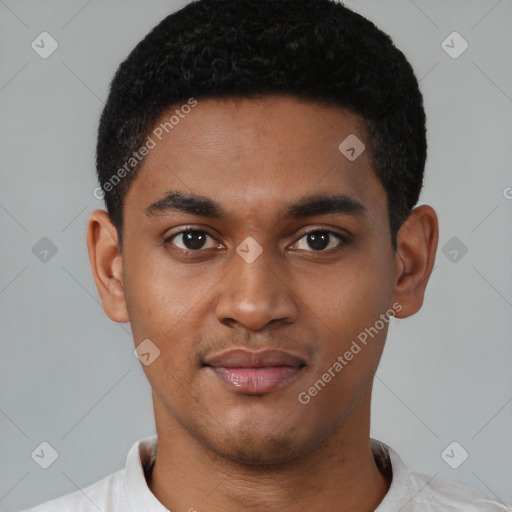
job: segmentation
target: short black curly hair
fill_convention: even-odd
[[[115,73],[99,125],[96,158],[98,177],[109,215],[118,231],[121,246],[123,200],[140,166],[134,159],[131,168],[125,165],[141,147],[163,113],[173,106],[186,104],[192,98],[258,97],[281,94],[345,108],[360,116],[365,123],[374,168],[386,192],[393,247],[396,247],[396,233],[418,200],[422,185],[427,150],[425,113],[419,85],[411,66],[401,51],[396,48],[391,39],[370,21],[334,0],[195,0],[163,20],[137,45]]]

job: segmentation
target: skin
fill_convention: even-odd
[[[149,153],[127,194],[124,207],[123,247],[120,252],[117,231],[104,210],[93,211],[88,224],[88,246],[93,273],[106,314],[115,322],[131,322],[136,346],[148,337],[162,351],[152,364],[142,367],[152,387],[159,451],[148,487],[170,511],[187,511],[308,510],[374,511],[391,484],[378,470],[370,450],[370,404],[373,379],[385,342],[388,324],[305,406],[297,400],[349,348],[353,340],[395,304],[400,304],[399,319],[419,311],[433,266],[438,239],[438,222],[434,210],[425,204],[414,209],[398,233],[396,252],[391,246],[386,193],[373,169],[369,148],[351,163],[337,147],[351,133],[370,146],[359,118],[348,111],[287,97],[266,97],[262,99],[204,99]],[[205,357],[231,347],[280,348],[302,358],[307,366],[287,384],[262,395],[245,395],[234,391],[200,364]],[[323,213],[294,218],[284,215],[288,206],[312,195],[346,195],[364,206],[360,212]],[[148,214],[146,208],[174,190],[215,200],[225,213],[218,218],[169,209]],[[168,238],[191,227],[208,232],[204,248],[185,254],[183,237]],[[248,264],[235,250],[248,237],[253,237],[264,250],[256,260]],[[312,248],[306,233],[317,231],[334,231],[325,249]],[[347,237],[348,243],[340,242],[335,233]]]

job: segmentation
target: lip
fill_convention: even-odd
[[[242,394],[261,395],[269,392],[288,383],[301,372],[306,364],[302,359],[288,352],[275,349],[264,350],[256,352],[245,349],[232,349],[205,359],[204,364],[214,375],[234,390]]]

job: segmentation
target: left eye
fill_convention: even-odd
[[[187,231],[183,231],[174,235],[168,239],[168,242],[183,250],[190,251],[197,251],[203,249],[214,248],[217,244],[213,238],[209,234],[204,231],[196,230],[189,230]]]
[[[318,252],[338,247],[341,247],[347,243],[347,239],[336,233],[329,231],[313,231],[306,234],[297,241],[294,245],[295,248],[302,250],[312,250]]]

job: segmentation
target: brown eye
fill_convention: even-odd
[[[206,249],[216,247],[216,243],[210,235],[204,231],[196,230],[187,230],[176,234],[166,240],[166,243],[171,243],[182,250],[191,251],[198,251],[202,249]]]
[[[340,248],[348,243],[348,239],[334,232],[325,230],[318,230],[307,233],[298,240],[295,245],[296,248],[302,250],[311,250],[317,252],[321,252],[330,249]]]

